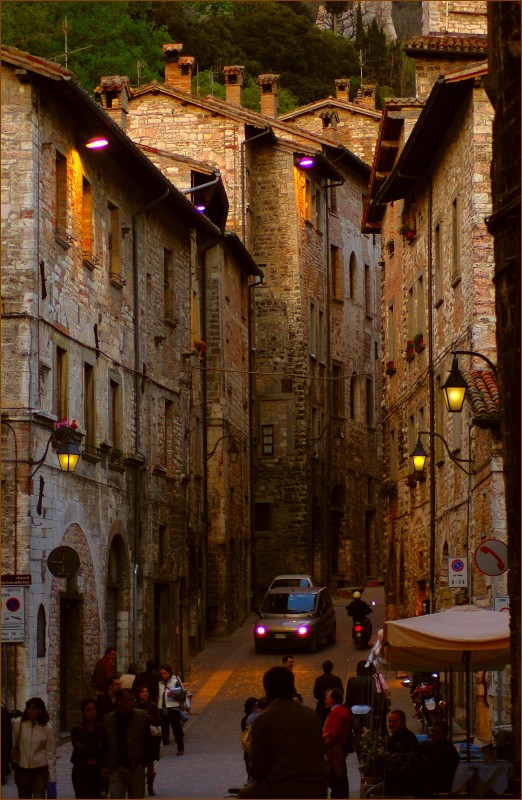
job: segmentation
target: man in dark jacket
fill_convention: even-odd
[[[390,712],[388,716],[388,726],[390,734],[387,744],[388,757],[386,767],[384,788],[386,793],[402,796],[418,794],[419,785],[420,745],[414,733],[406,727],[406,717],[404,712],[398,709]]]
[[[270,702],[269,707],[256,717],[252,725],[250,772],[255,782],[243,787],[238,794],[239,798],[326,798],[328,791],[321,723],[313,710],[293,699],[295,689],[293,676],[290,670],[281,666],[271,667],[264,675],[263,682],[265,693]]]
[[[421,792],[422,796],[427,798],[443,793],[451,792],[455,772],[459,763],[459,755],[452,743],[448,740],[449,726],[445,721],[439,721],[434,723],[430,731],[430,741],[421,745],[422,761],[422,779]]]
[[[353,622],[360,622],[372,612],[372,608],[363,600],[361,598],[361,593],[356,590],[353,594],[353,599],[346,608],[347,614],[352,617]]]
[[[344,694],[344,688],[341,678],[333,674],[333,664],[329,659],[322,663],[323,674],[317,677],[314,684],[313,695],[317,701],[316,710],[323,726],[328,712],[325,702],[326,691],[335,688],[340,689],[342,694]]]
[[[110,678],[115,676],[116,672],[116,651],[114,647],[108,647],[103,657],[99,659],[94,668],[91,680],[91,685],[95,692],[96,696],[104,695],[107,692]]]
[[[135,697],[131,689],[120,689],[116,695],[117,710],[108,714],[104,718],[107,765],[109,772],[110,798],[143,798],[145,789],[145,770],[147,763],[153,759],[150,727],[147,712],[134,708]]]
[[[372,714],[375,704],[376,687],[371,671],[370,667],[366,667],[366,660],[361,660],[357,663],[356,670],[356,676],[350,678],[347,682],[345,698],[345,705],[351,713],[352,717],[352,726],[355,746],[358,756],[360,751],[360,744],[363,728],[370,729],[372,726]]]

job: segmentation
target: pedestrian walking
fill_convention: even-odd
[[[321,720],[321,724],[324,725],[328,712],[325,702],[326,692],[330,689],[337,688],[341,690],[342,697],[344,694],[344,690],[343,683],[340,677],[333,674],[333,663],[329,660],[325,660],[322,665],[323,673],[315,679],[313,691],[313,695],[317,702],[315,710]]]
[[[104,720],[105,742],[107,757],[107,767],[109,771],[109,789],[111,798],[143,798],[145,791],[145,770],[152,757],[150,727],[147,714],[144,710],[134,708],[135,702],[134,693],[129,689],[120,689],[116,695],[117,709],[106,715]]]
[[[149,658],[146,662],[146,667],[145,671],[138,673],[134,681],[133,686],[136,696],[138,687],[143,685],[147,685],[149,692],[149,699],[157,704],[159,693],[159,683],[160,679],[157,662]]]
[[[116,696],[118,691],[122,688],[120,682],[119,678],[114,676],[108,679],[107,690],[104,694],[98,695],[97,699],[98,717],[98,722],[103,722],[105,715],[115,710],[116,708]]]
[[[116,651],[114,647],[107,647],[104,656],[98,660],[94,668],[91,679],[91,684],[96,696],[104,695],[108,690],[110,678],[116,676]]]
[[[241,788],[238,797],[243,798],[326,798],[328,791],[321,725],[315,711],[294,700],[295,687],[292,672],[283,666],[275,666],[264,673],[263,682],[266,696],[271,704],[253,721],[252,730],[250,771],[254,782]]]
[[[147,772],[146,776],[148,796],[155,796],[154,785],[155,774],[154,762],[159,761],[160,755],[160,746],[162,734],[161,727],[161,718],[160,711],[156,703],[150,699],[149,690],[147,684],[142,684],[138,687],[136,708],[146,712],[151,732],[151,758],[147,765]]]
[[[374,681],[369,667],[366,667],[366,660],[361,660],[357,663],[356,670],[356,676],[352,677],[347,680],[345,705],[351,713],[352,717],[352,724],[355,746],[358,756],[360,751],[360,743],[363,730],[372,728],[372,714],[374,707],[376,690]]]
[[[97,720],[98,709],[96,701],[93,697],[81,700],[81,723],[73,726],[71,730],[71,740],[73,751],[71,756],[72,770],[72,781],[76,798],[100,798],[105,796],[104,790],[106,787],[105,778],[102,772],[106,765],[106,756],[104,748],[104,731],[103,724]]]
[[[170,731],[171,727],[177,744],[177,756],[184,755],[184,737],[182,725],[183,704],[186,697],[186,693],[181,680],[173,671],[171,665],[163,664],[160,669],[159,695],[158,704],[161,710],[161,723],[163,744],[167,746],[170,742]]]
[[[12,749],[11,758],[19,798],[42,798],[56,796],[56,754],[54,733],[49,721],[49,716],[44,701],[39,697],[33,697],[26,702],[25,709],[20,717],[12,720]]]
[[[323,737],[329,785],[331,790],[330,796],[332,800],[349,797],[349,788],[346,759],[350,748],[349,744],[351,733],[351,715],[347,708],[342,705],[343,697],[343,689],[334,688],[327,690],[325,700],[328,713],[323,730]]]
[[[120,675],[120,684],[121,688],[127,688],[132,689],[138,673],[138,666],[135,662],[131,662],[128,666],[127,672]]]

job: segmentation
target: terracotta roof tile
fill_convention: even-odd
[[[405,50],[415,50],[438,51],[442,50],[460,52],[479,52],[487,53],[487,36],[469,36],[469,37],[447,34],[445,35],[432,35],[415,37],[407,41],[405,45]]]
[[[100,83],[95,89],[95,93],[100,93],[103,91],[122,91],[125,86],[130,96],[133,96],[133,91],[130,86],[130,82],[128,76],[114,75],[112,76],[101,76]]]
[[[468,386],[467,399],[472,409],[473,415],[476,421],[481,420],[485,422],[497,422],[500,418],[501,409],[499,392],[497,382],[493,372],[486,370],[476,370],[469,372],[461,370],[461,373]]]

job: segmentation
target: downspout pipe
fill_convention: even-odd
[[[186,195],[190,194],[197,191],[216,185],[219,181],[221,177],[221,174],[219,170],[216,170],[214,174],[215,175],[214,179],[206,183],[186,189],[181,191],[181,194]]]
[[[141,450],[141,409],[140,386],[140,347],[141,343],[140,330],[139,297],[138,248],[138,218],[151,209],[166,199],[170,192],[168,187],[161,195],[137,211],[132,217],[132,253],[133,275],[134,333],[134,383],[135,405],[134,414],[135,436],[135,453],[141,456],[146,460],[146,456]],[[145,464],[134,466],[134,521],[133,544],[133,570],[132,583],[133,627],[132,660],[138,663],[138,610],[137,606],[138,594],[138,547],[139,543],[141,499],[140,494],[140,470]]]
[[[430,606],[429,610],[430,614],[436,612],[435,587],[436,529],[436,489],[435,438],[433,434],[435,430],[435,396],[434,363],[433,356],[434,352],[433,295],[433,237],[432,233],[433,221],[433,196],[432,179],[429,175],[428,180],[428,382],[429,404],[430,455],[429,464],[430,486],[430,566],[429,578]]]

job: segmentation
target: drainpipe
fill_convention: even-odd
[[[141,409],[140,386],[140,335],[139,302],[138,247],[138,217],[166,199],[170,192],[168,187],[163,194],[143,207],[132,216],[132,252],[133,274],[134,332],[134,378],[135,412],[134,416],[135,432],[135,453],[146,459],[145,455],[141,450]],[[137,608],[138,586],[138,545],[139,541],[141,500],[140,491],[140,470],[145,464],[134,466],[134,510],[133,565],[132,593],[133,603],[133,642],[132,647],[133,661],[138,662],[138,612]]]
[[[214,179],[206,183],[186,189],[181,191],[181,194],[187,195],[192,193],[215,185],[219,182],[221,175],[220,171],[216,169]]]
[[[255,319],[253,290],[265,286],[264,282],[260,281],[248,284],[248,392],[249,414],[249,495],[250,509],[251,563],[251,595],[254,601],[254,606],[257,602],[257,575],[255,555],[255,513],[254,490],[254,478],[256,445],[256,420],[255,416],[256,406],[254,399],[255,383],[254,371],[255,361]]]
[[[428,375],[429,409],[430,451],[429,467],[430,483],[430,569],[429,576],[430,606],[429,610],[430,614],[436,612],[435,591],[435,567],[436,545],[436,494],[435,445],[434,441],[435,421],[435,391],[433,354],[434,350],[433,341],[434,332],[433,317],[433,249],[432,234],[433,212],[432,179],[429,175],[428,180]]]

